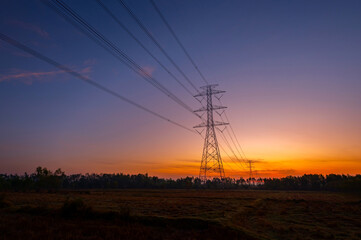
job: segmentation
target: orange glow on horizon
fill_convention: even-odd
[[[189,176],[197,177],[199,173],[200,159],[185,159],[170,161],[166,159],[149,159],[143,162],[123,163],[117,163],[110,161],[109,163],[101,162],[90,162],[86,165],[87,169],[84,172],[84,165],[72,165],[71,167],[65,166],[64,170],[68,173],[84,173],[88,172],[103,173],[120,173],[129,174],[148,173],[148,175],[169,178],[177,178]],[[285,159],[277,160],[254,160],[253,176],[257,178],[262,177],[283,177],[291,175],[298,176],[305,174],[321,174],[325,175],[333,173],[336,174],[350,174],[352,175],[361,173],[361,168],[359,160],[346,159],[330,159],[326,160],[318,159],[299,159],[289,160]],[[227,177],[237,178],[241,177],[245,178],[249,178],[249,170],[244,163],[242,169],[236,160],[232,161],[229,158],[223,157],[224,166],[225,172]]]

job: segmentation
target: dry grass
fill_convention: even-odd
[[[361,239],[361,196],[332,193],[308,192],[301,192],[206,190],[120,190],[118,191],[67,191],[56,193],[6,193],[2,201],[9,203],[0,210],[0,239],[23,239],[26,235],[28,239]]]

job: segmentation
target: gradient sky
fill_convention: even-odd
[[[264,1],[156,0],[157,4],[210,83],[219,83],[219,88],[227,91],[223,98],[223,104],[228,106],[228,116],[248,158],[254,159],[258,177],[300,175],[306,173],[361,173],[361,1]],[[5,43],[0,41],[0,173],[33,172],[38,165],[52,169],[61,168],[67,173],[106,172],[143,173],[165,177],[198,175],[203,141],[196,135],[170,124],[100,91]],[[3,0],[0,4],[0,31],[50,57],[78,71],[113,90],[189,127],[199,124],[199,120],[173,102],[69,24],[40,1]],[[167,87],[195,109],[200,106],[146,54],[94,1],[65,1],[78,13]],[[197,86],[202,86],[201,79],[170,34],[148,0],[127,1],[129,6],[149,28],[154,36]],[[113,11],[155,55],[182,79],[172,66],[115,0],[105,1]],[[226,176],[247,176],[247,168],[235,172],[225,165]],[[226,155],[222,152],[223,160],[236,170]]]

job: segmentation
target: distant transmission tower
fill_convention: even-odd
[[[253,165],[253,160],[249,159],[248,161],[249,167],[249,172],[250,170],[249,177],[249,185],[254,185],[254,181],[253,177],[254,179],[253,173],[253,169],[252,171]]]
[[[221,110],[227,108],[223,106],[216,106],[212,104],[213,95],[219,99],[218,94],[225,93],[225,91],[216,90],[217,84],[212,84],[201,87],[202,92],[193,97],[201,97],[202,99],[206,99],[206,106],[199,109],[193,112],[206,112],[207,117],[204,122],[194,127],[195,128],[206,128],[206,132],[204,140],[204,145],[202,159],[201,163],[199,176],[201,180],[205,181],[210,177],[217,177],[224,178],[225,176],[223,165],[216,136],[215,127],[229,124],[224,122],[214,121],[213,116],[213,111]]]

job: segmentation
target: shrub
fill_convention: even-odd
[[[119,213],[118,211],[120,217],[123,219],[128,220],[126,219],[130,219],[131,215],[131,210],[128,205],[122,205],[121,207],[120,205],[119,211]]]
[[[11,205],[10,202],[9,203],[6,199],[6,195],[3,193],[1,194],[0,195],[0,208],[4,208],[9,206]]]
[[[73,199],[67,198],[63,205],[61,209],[61,214],[66,217],[72,217],[88,215],[92,212],[92,208],[91,207],[86,205],[83,200],[79,198],[75,199]]]

